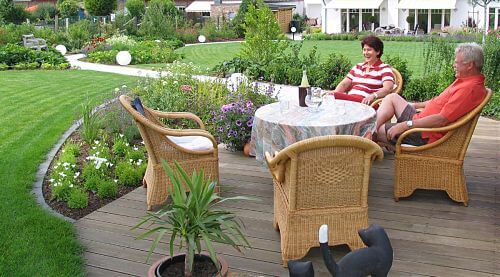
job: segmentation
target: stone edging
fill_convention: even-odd
[[[58,152],[62,146],[66,141],[81,125],[83,121],[81,118],[73,123],[71,127],[62,135],[58,141],[48,153],[44,162],[40,164],[36,174],[36,180],[33,185],[31,193],[35,196],[38,203],[41,207],[50,213],[72,223],[76,223],[76,220],[65,216],[52,209],[45,201],[43,193],[43,182],[49,168],[53,160]],[[92,112],[92,114],[104,108],[110,104],[116,102],[118,98],[114,98],[114,99],[107,101],[95,108]]]

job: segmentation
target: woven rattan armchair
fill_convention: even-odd
[[[313,138],[301,141],[287,147],[273,157],[266,152],[266,160],[273,177],[274,189],[274,228],[280,231],[283,266],[287,265],[288,260],[303,258],[310,248],[318,245],[318,229],[323,224],[329,224],[329,245],[347,244],[353,250],[364,246],[358,235],[358,229],[368,227],[368,208],[367,201],[370,170],[373,159],[383,159],[382,149],[375,143],[367,139],[355,136],[333,135]]]
[[[391,68],[395,78],[395,85],[391,93],[395,93],[399,94],[401,92],[403,85],[403,81],[401,73],[396,69],[392,67]],[[376,100],[370,104],[371,107],[375,107],[378,106],[383,99],[384,98],[381,98]]]
[[[172,185],[162,166],[161,161],[165,159],[172,167],[175,160],[188,172],[203,170],[207,179],[219,182],[218,150],[216,141],[212,135],[206,131],[203,123],[196,115],[185,112],[161,112],[144,107],[145,116],[142,115],[132,107],[131,103],[132,99],[128,96],[122,95],[119,99],[124,108],[132,115],[138,127],[148,153],[148,166],[142,183],[147,187],[147,206],[149,210],[160,204],[164,203],[168,195],[168,189]],[[160,118],[166,118],[177,119],[181,118],[190,119],[194,121],[198,124],[200,129],[189,129],[183,130],[167,128],[160,120]],[[179,138],[200,138],[208,141],[209,146],[204,149],[196,150],[185,148],[179,142]]]
[[[402,133],[396,143],[395,164],[395,176],[394,197],[397,202],[400,197],[408,197],[417,189],[438,190],[442,190],[446,191],[450,198],[458,202],[462,202],[466,207],[468,204],[468,195],[463,168],[464,158],[478,119],[483,108],[491,97],[492,93],[488,88],[487,95],[481,104],[473,110],[455,122],[447,126],[439,128],[416,128],[408,130]],[[442,138],[432,143],[418,147],[402,144],[402,140],[408,135],[415,132],[448,132]]]

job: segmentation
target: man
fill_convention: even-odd
[[[482,48],[478,45],[474,43],[465,43],[457,46],[455,50],[455,60],[453,66],[455,73],[456,80],[438,96],[426,102],[416,103],[411,104],[406,101],[399,95],[395,94],[391,94],[385,97],[377,112],[377,118],[376,122],[377,134],[375,139],[380,142],[395,144],[400,134],[411,128],[422,128],[443,127],[455,121],[469,112],[481,103],[486,95],[486,89],[484,85],[484,77],[481,73],[484,61]],[[403,143],[418,146],[433,142],[441,138],[446,133],[428,132],[413,133],[403,139]],[[395,115],[397,119],[397,123],[391,123],[388,121]],[[420,109],[423,108],[422,112],[417,113],[416,109]]]

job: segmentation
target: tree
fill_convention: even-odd
[[[258,0],[243,0],[240,6],[237,14],[233,20],[231,22],[235,29],[235,31],[239,37],[243,37],[245,32],[243,25],[244,23],[246,14],[248,10],[249,6],[255,6],[257,1]]]
[[[62,18],[66,18],[77,15],[78,13],[79,8],[78,3],[76,0],[64,0],[62,1],[58,1],[57,4],[57,8]]]
[[[488,5],[493,2],[500,2],[500,0],[470,0],[470,3],[474,6],[478,5],[482,7],[483,7],[483,25],[484,29],[483,30],[482,43],[484,46],[487,33],[488,26],[487,25],[487,19]]]
[[[117,0],[84,0],[85,9],[92,15],[95,16],[106,16],[113,12],[116,9],[117,5]]]
[[[274,15],[268,6],[262,0],[258,0],[256,5],[250,5],[246,14],[244,26],[245,32],[245,43],[242,49],[242,55],[249,60],[257,62],[263,65],[267,65],[280,51],[282,33]]]
[[[15,5],[12,0],[0,0],[0,23],[4,22],[7,23],[9,22],[19,24],[26,20],[29,17],[29,13],[25,11],[24,6],[20,5]]]

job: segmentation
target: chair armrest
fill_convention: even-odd
[[[448,133],[444,136],[438,140],[432,143],[420,146],[406,147],[402,146],[403,139],[409,135],[416,132],[449,132],[455,130],[463,124],[457,124],[455,123],[444,127],[434,128],[418,128],[410,129],[402,133],[399,137],[396,143],[396,153],[400,153],[402,149],[403,150],[413,152],[417,152],[433,148],[438,146],[445,142],[451,135],[451,133]]]
[[[369,105],[372,107],[374,107],[378,104],[382,102],[383,98],[379,98],[381,99],[378,99],[374,101]]]
[[[205,130],[205,126],[202,121],[199,117],[192,113],[186,112],[163,112],[150,109],[149,111],[155,115],[156,116],[161,118],[180,119],[182,118],[186,119],[190,119],[194,121],[199,125],[200,129]]]
[[[278,156],[278,152],[276,152],[274,158],[270,155],[270,153],[266,151],[265,154],[265,158],[268,165],[268,167],[275,180],[280,183],[284,181],[285,169],[284,165],[279,162],[283,159],[279,158],[281,157],[276,157]]]

